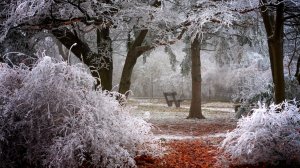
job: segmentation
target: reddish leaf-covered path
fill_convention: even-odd
[[[201,140],[187,140],[183,141],[173,141],[166,143],[166,147],[168,147],[169,151],[163,157],[159,158],[152,158],[148,156],[141,156],[136,158],[137,163],[138,167],[143,168],[209,168],[216,167],[216,163],[217,149],[215,146],[208,144]]]

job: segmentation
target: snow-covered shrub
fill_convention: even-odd
[[[280,163],[283,163],[289,165],[300,165],[300,113],[295,101],[286,102],[276,105],[273,104],[268,107],[262,106],[254,110],[253,114],[249,116],[241,118],[238,122],[237,128],[227,134],[221,145],[221,149],[229,156],[229,161],[233,164],[250,164],[263,163],[273,165]]]
[[[133,117],[129,114],[128,110],[120,106],[118,102],[111,93],[93,90],[95,79],[79,65],[71,66],[64,62],[60,62],[56,63],[48,57],[43,57],[31,70],[23,67],[10,68],[5,64],[0,66],[0,91],[1,95],[0,128],[0,167],[76,167],[92,165],[95,167],[135,167],[134,156],[139,152],[145,152],[151,142],[150,124],[141,119]]]
[[[0,70],[1,68],[0,77],[1,81],[0,88],[0,110],[5,103],[6,105],[6,103],[9,98],[13,93],[16,90],[14,89],[18,89],[21,87],[21,83],[23,80],[27,71],[28,71],[26,66],[25,68],[24,66],[17,69],[15,68],[10,68],[8,64],[0,63]]]

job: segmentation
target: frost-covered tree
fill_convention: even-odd
[[[73,0],[63,1],[65,0],[46,1],[30,0],[32,1],[16,0],[3,2],[2,20],[0,36],[2,42],[8,33],[13,29],[32,30],[40,31],[46,29],[50,31],[64,46],[70,50],[81,60],[88,65],[94,77],[100,76],[103,87],[111,89],[112,67],[110,30],[114,28],[121,30],[131,31],[135,28],[138,33],[135,40],[129,48],[128,54],[128,60],[134,60],[144,52],[153,48],[157,45],[164,45],[166,39],[162,40],[166,32],[175,31],[172,28],[173,21],[176,20],[175,14],[170,13],[164,2],[160,1],[142,1],[138,0],[132,1],[96,0],[87,0],[81,1]],[[128,90],[130,85],[131,68],[134,61],[126,61],[123,75],[120,86],[120,92],[124,92]],[[81,34],[94,31],[97,36],[97,49],[95,52],[86,40],[81,38]],[[145,36],[145,31],[151,31],[156,32],[157,39],[150,45],[142,46],[143,40]]]
[[[204,118],[202,114],[201,107],[201,70],[200,51],[202,42],[205,37],[206,33],[214,33],[224,26],[229,26],[236,19],[226,3],[222,1],[210,1],[186,1],[176,2],[182,7],[179,9],[185,9],[182,11],[186,18],[184,24],[187,28],[187,33],[191,38],[190,46],[191,66],[192,88],[192,99],[188,118]]]
[[[260,1],[237,1],[233,2],[234,10],[244,13],[250,11],[258,9],[261,14],[266,32],[269,51],[269,55],[274,86],[274,92],[275,102],[278,103],[282,102],[285,98],[284,87],[285,89],[284,82],[284,67],[283,63],[284,55],[284,51],[283,47],[284,41],[284,28],[285,24],[289,24],[292,22],[297,24],[297,21],[295,22],[292,20],[298,20],[294,18],[299,18],[300,4],[298,1],[288,0],[275,0],[277,1],[269,0],[262,0]]]
[[[93,76],[98,77],[102,72],[106,65],[110,63],[110,55],[106,53],[102,53],[93,52],[85,40],[78,36],[78,30],[82,30],[82,32],[89,31],[92,29],[99,29],[104,32],[101,34],[107,34],[107,29],[102,29],[102,28],[111,26],[112,18],[113,14],[118,10],[118,2],[112,1],[92,1],[88,0],[82,1],[73,0],[67,1],[59,0],[51,1],[29,0],[31,1],[23,0],[9,0],[1,2],[1,22],[0,41],[4,42],[9,38],[7,35],[11,34],[12,31],[31,32],[35,32],[36,33],[47,30],[55,36],[66,48],[71,49],[74,54],[87,65],[89,66]],[[108,38],[103,36],[102,41],[104,41]],[[80,27],[80,29],[74,29],[74,27]],[[72,45],[76,43],[78,45]]]
[[[158,46],[165,45],[165,46],[176,43],[174,41],[180,40],[184,32],[179,25],[181,22],[180,18],[175,17],[177,12],[172,9],[173,4],[169,2],[165,1],[149,1],[149,5],[144,7],[139,7],[137,10],[129,8],[129,15],[139,16],[138,17],[127,22],[130,25],[132,25],[131,30],[129,30],[133,32],[133,39],[129,40],[127,53],[126,58],[121,77],[119,88],[119,93],[125,93],[130,89],[132,72],[138,58],[144,54],[148,51],[154,49]]]

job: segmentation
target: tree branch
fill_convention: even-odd
[[[148,45],[144,46],[139,46],[135,48],[135,50],[137,54],[138,57],[144,53],[155,48],[156,46],[151,45]]]

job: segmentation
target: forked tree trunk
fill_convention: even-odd
[[[135,65],[138,58],[140,56],[146,51],[144,50],[138,50],[138,47],[142,47],[141,46],[148,32],[148,31],[146,28],[145,30],[141,30],[133,43],[129,48],[126,58],[122,73],[119,88],[119,92],[123,94],[124,94],[130,89],[131,83],[131,78],[134,66]]]
[[[202,119],[206,118],[202,115],[201,104],[201,70],[200,51],[200,46],[199,35],[197,35],[195,39],[193,41],[191,45],[191,54],[192,66],[191,70],[192,84],[192,98],[190,107],[189,114],[187,118],[195,118]]]
[[[274,15],[273,11],[270,11],[266,6],[262,5],[261,10],[261,14],[263,18],[264,24],[268,38],[269,56],[271,65],[272,75],[274,86],[274,100],[276,104],[278,104],[285,100],[285,89],[284,78],[283,55],[283,37],[284,15],[284,4],[282,0],[278,0],[278,4],[276,8],[276,12]],[[262,0],[262,3],[265,4],[267,3],[267,0]]]
[[[129,48],[126,58],[122,73],[119,88],[119,92],[123,94],[125,94],[130,88],[131,84],[131,80],[132,72],[138,58],[145,52],[155,48],[155,45],[146,45],[142,46],[142,44],[148,32],[148,29],[143,29],[145,30],[141,30],[134,41]],[[182,36],[185,31],[182,31],[182,32],[178,38],[176,39],[180,40]]]

